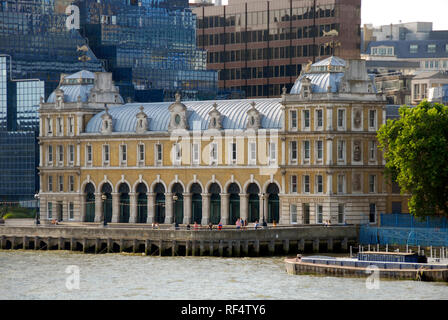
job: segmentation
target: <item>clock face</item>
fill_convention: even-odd
[[[178,126],[180,123],[181,119],[179,115],[176,115],[175,118],[175,122]]]

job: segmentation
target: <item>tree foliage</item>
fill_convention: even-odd
[[[382,126],[378,133],[380,148],[384,151],[386,162],[386,176],[397,181],[403,193],[408,193],[411,197],[409,201],[409,210],[411,214],[421,217],[431,215],[443,215],[448,216],[448,106],[436,103],[432,104],[424,101],[416,107],[403,106],[399,108],[400,117],[397,121],[388,120],[386,125]]]

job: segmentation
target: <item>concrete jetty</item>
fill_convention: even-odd
[[[255,229],[239,230],[234,229],[212,230],[205,229],[197,230],[174,230],[174,228],[156,229],[134,225],[123,226],[118,224],[111,224],[106,227],[96,224],[79,226],[62,225],[46,226],[0,226],[0,249],[59,250],[69,250],[95,254],[118,252],[143,253],[148,255],[171,256],[209,256],[238,257],[284,255],[304,252],[347,252],[349,245],[357,245],[358,233],[358,226],[320,226],[274,227],[266,229]]]

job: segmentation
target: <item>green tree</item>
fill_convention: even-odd
[[[379,146],[384,152],[386,163],[386,176],[397,181],[403,193],[407,193],[411,195],[409,202],[409,210],[411,214],[420,217],[431,215],[443,215],[448,216],[448,106],[436,103],[432,104],[424,101],[416,107],[403,106],[399,108],[400,117],[397,121],[388,120],[386,125],[382,126],[378,133]]]

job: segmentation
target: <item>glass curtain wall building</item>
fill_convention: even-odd
[[[38,114],[40,98],[46,99],[58,85],[62,73],[71,74],[83,69],[91,71],[103,71],[101,62],[86,45],[87,43],[76,29],[68,29],[66,24],[67,16],[65,10],[70,1],[64,0],[0,0],[0,202],[30,200],[39,189],[39,181],[37,173],[39,158],[37,139],[39,127]]]
[[[105,0],[101,1],[91,0],[80,0],[75,2],[80,8],[81,16],[81,32],[88,40],[90,46],[98,58],[104,60],[106,71],[112,72],[115,84],[120,88],[120,93],[124,99],[131,98],[137,101],[172,101],[176,92],[180,91],[184,100],[199,100],[215,98],[217,87],[217,72],[206,69],[206,51],[196,48],[196,17],[188,7],[188,1],[182,0]]]

